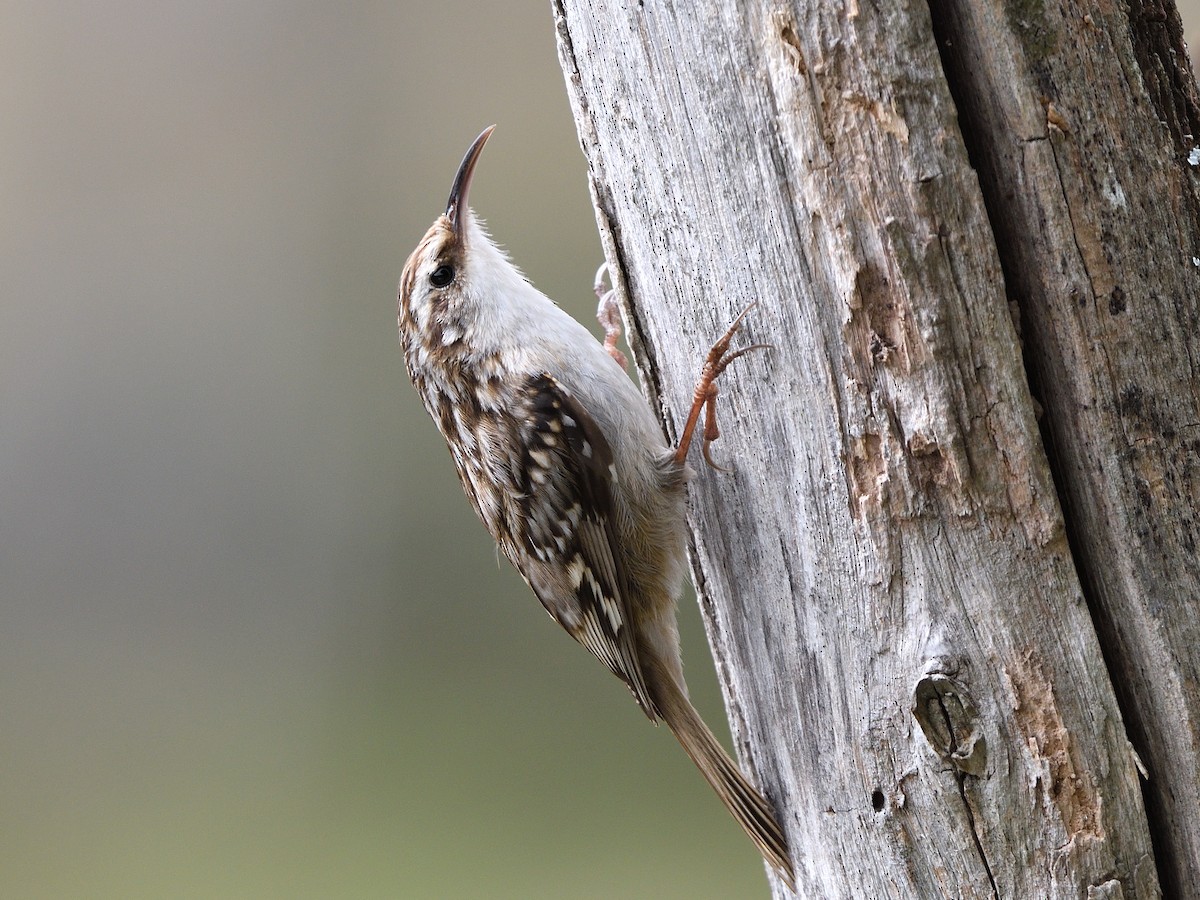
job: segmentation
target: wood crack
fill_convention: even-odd
[[[1118,726],[1120,718],[1071,555],[1061,539],[1047,544],[1045,523],[1060,521],[1009,310],[1021,297],[1033,332],[1054,300],[1112,332],[1132,322],[1154,296],[1126,291],[1128,312],[1074,302],[1090,295],[1044,140],[1054,141],[1067,183],[1078,225],[1096,204],[1093,253],[1144,200],[1118,151],[1096,126],[1094,81],[1048,52],[1025,69],[1020,42],[1041,39],[1027,28],[1012,35],[1000,9],[969,3],[809,5],[784,16],[767,8],[703,2],[687,17],[662,4],[553,0],[572,14],[562,55],[614,276],[637,295],[631,336],[655,341],[655,358],[644,379],[649,394],[693,382],[695,358],[687,327],[715,328],[724,296],[757,297],[769,306],[772,355],[749,359],[732,400],[764,425],[747,431],[738,476],[690,495],[693,569],[739,749],[753,749],[779,789],[775,802],[805,863],[806,892],[821,897],[1081,896],[1149,855],[1145,815]],[[914,654],[947,655],[979,663],[972,714],[961,691],[926,705],[935,751],[959,771],[911,759],[913,731],[897,718],[895,686],[910,684]],[[1034,699],[1015,711],[1000,672],[1015,646],[1031,646],[1055,691],[1063,741],[1042,743]],[[1052,38],[1105,75],[1111,63],[1091,37],[1060,28],[1060,9],[1040,6]],[[898,327],[888,306],[864,307],[856,275],[867,265],[906,317]],[[952,461],[965,482],[959,516],[924,499],[943,496]],[[910,762],[924,773],[904,795],[890,794],[890,773]],[[1086,397],[1046,418],[1073,423],[1105,401]],[[1057,403],[1076,384],[1053,367],[1044,381]],[[1151,862],[1134,896],[1150,900],[1158,886]],[[909,143],[879,120],[895,103]],[[888,500],[922,479],[928,490],[912,503]],[[1084,838],[1072,846],[1060,838],[1060,817]],[[842,491],[884,507],[847,508]],[[858,815],[823,815],[870,797]],[[1059,123],[1050,133],[1043,95],[1052,98]],[[1037,268],[1049,245],[1062,269]],[[997,761],[985,770],[985,737]],[[712,291],[692,288],[696,271]]]
[[[976,851],[987,875],[992,894],[995,900],[1001,900],[996,880],[983,845],[970,800],[967,795],[965,784],[968,773],[955,769],[954,774],[959,795],[962,801]],[[944,699],[940,695],[937,701],[949,739],[949,747],[952,754],[958,750],[956,733],[950,712],[946,708]]]

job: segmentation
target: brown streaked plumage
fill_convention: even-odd
[[[698,387],[688,435],[677,450],[668,446],[648,403],[603,345],[530,284],[491,241],[466,204],[471,178],[491,127],[474,141],[458,170],[445,213],[435,221],[407,261],[400,281],[398,323],[408,372],[424,404],[447,443],[462,485],[477,514],[550,615],[572,636],[624,682],[651,721],[664,720],[703,775],[776,872],[791,885],[794,876],[786,839],[768,801],[744,776],[691,706],[683,676],[674,608],[684,579],[686,548],[684,497],[687,443],[701,408],[706,410],[705,447],[716,436],[714,379],[737,354],[726,352],[741,317],[711,352]],[[615,352],[614,321],[605,323]]]

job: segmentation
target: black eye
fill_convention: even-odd
[[[449,284],[453,280],[455,275],[454,268],[448,265],[441,265],[434,270],[430,276],[430,281],[433,286],[438,287],[443,287]]]

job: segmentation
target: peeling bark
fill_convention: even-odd
[[[1171,530],[1149,515],[1192,495],[1189,464],[1164,467],[1162,382],[1109,380],[1115,357],[1141,351],[1153,330],[1097,347],[1096,335],[1071,335],[1065,344],[1052,313],[1028,309],[1041,297],[1093,297],[1088,319],[1147,310],[1147,322],[1173,304],[1176,310],[1158,334],[1188,362],[1165,367],[1182,374],[1191,361],[1176,323],[1194,315],[1195,301],[1163,289],[1159,313],[1149,313],[1154,272],[1135,247],[1164,215],[1134,197],[1136,182],[1106,174],[1135,161],[1096,158],[1084,137],[1101,129],[1100,58],[1067,72],[1086,41],[1056,28],[1065,15],[1090,17],[1107,42],[1130,18],[1019,2],[695,2],[684,11],[658,1],[553,0],[562,60],[605,247],[647,393],[661,410],[666,431],[674,436],[687,409],[699,359],[728,322],[752,300],[745,341],[771,343],[775,349],[740,359],[722,378],[722,436],[714,451],[730,473],[700,472],[692,485],[693,567],[739,754],[780,811],[797,866],[798,897],[1154,897],[1160,893],[1137,769],[1108,669],[1126,676],[1093,568],[1102,564],[1094,549],[1083,551],[1075,521],[1078,497],[1065,489],[1066,521],[1021,355],[1044,342],[1058,390],[1034,380],[1047,413],[1075,427],[1090,409],[1124,423],[1124,442],[1087,457],[1087,435],[1074,435],[1085,472],[1124,468],[1132,495],[1103,493],[1112,523],[1137,522],[1145,533]],[[1125,112],[1155,116],[1167,97],[1173,123],[1189,122],[1192,109],[1165,78]],[[1129,212],[1117,238],[1096,205],[1123,196]],[[1113,53],[1107,70],[1126,81],[1140,69],[1136,52]],[[1175,177],[1171,208],[1186,214],[1191,187]],[[1058,256],[1012,255],[1012,247],[1048,244]],[[1143,282],[1131,293],[1127,258],[1142,260]],[[998,148],[992,161],[971,135],[988,134]],[[1169,33],[1149,55],[1160,62],[1174,47]],[[1180,633],[1165,671],[1186,657]],[[1179,254],[1186,228],[1148,243],[1174,242]],[[1087,366],[1103,367],[1104,384],[1089,381]]]
[[[1020,21],[1021,4],[931,0],[933,20],[969,152],[977,168],[1012,302],[1020,313],[1031,385],[1045,411],[1041,425],[1066,518],[1074,558],[1134,745],[1150,772],[1144,791],[1161,879],[1168,896],[1200,897],[1200,567],[1197,563],[1200,521],[1200,362],[1195,351],[1200,322],[1200,107],[1177,12],[1170,2],[1039,6],[1037,38]]]

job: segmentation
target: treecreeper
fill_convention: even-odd
[[[493,242],[466,202],[475,167],[494,126],[483,131],[467,151],[454,179],[445,212],[437,217],[406,262],[399,286],[398,330],[410,379],[448,446],[463,488],[480,519],[553,619],[624,682],[651,721],[663,721],[767,861],[790,884],[795,882],[787,842],[770,803],[745,777],[691,705],[683,675],[676,612],[686,569],[685,490],[689,444],[704,411],[703,456],[712,465],[708,445],[717,438],[715,380],[730,362],[761,344],[729,352],[745,310],[708,353],[678,447],[669,446],[649,405],[627,373],[617,347],[612,292],[602,295],[601,316],[609,338],[604,344],[532,285]]]

